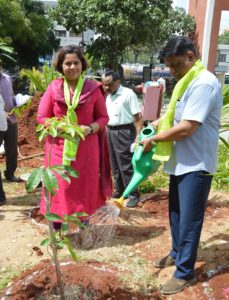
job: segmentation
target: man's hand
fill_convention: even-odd
[[[159,125],[160,119],[158,119],[149,124],[153,126],[156,131],[157,131]]]
[[[156,145],[156,141],[155,143],[152,138],[148,138],[144,140],[138,143],[142,145],[143,145],[143,150],[144,154],[145,152],[149,152],[152,151],[153,147],[157,146]]]
[[[6,116],[7,120],[8,121],[12,123],[11,118],[12,115],[13,117],[13,113],[9,112],[6,112]]]

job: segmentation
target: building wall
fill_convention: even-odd
[[[200,57],[202,57],[202,49],[204,36],[204,32],[205,20],[206,16],[207,2],[209,0],[189,0],[189,4],[188,13],[195,18],[196,25],[195,36],[195,42],[199,51]]]
[[[202,60],[205,65],[211,72],[215,71],[217,52],[218,39],[220,23],[221,13],[222,10],[229,10],[229,0],[189,0],[189,14],[195,17],[196,23],[196,40]]]

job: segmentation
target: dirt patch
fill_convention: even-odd
[[[19,167],[33,167],[33,168],[41,166],[43,163],[43,155],[35,156],[44,152],[44,148],[43,143],[39,142],[37,137],[36,130],[37,122],[36,122],[38,106],[40,101],[40,98],[33,97],[31,105],[29,110],[23,112],[21,116],[18,119],[18,140],[19,154],[18,161]]]
[[[134,299],[133,296],[137,299],[161,299],[156,292],[146,297],[142,296],[138,293],[132,293],[129,291],[122,288],[122,284],[117,276],[117,269],[111,267],[94,261],[82,262],[76,263],[68,261],[65,261],[61,263],[62,265],[62,272],[63,280],[67,283],[65,286],[66,299],[98,299],[102,300],[111,299],[117,299],[121,300],[130,299]],[[23,273],[19,280],[16,279],[12,286],[6,290],[7,298],[12,300],[25,299],[44,299],[59,299],[55,296],[58,292],[54,266],[49,261],[45,261],[30,270]]]
[[[159,295],[159,286],[169,280],[174,271],[174,267],[161,270],[153,267],[152,261],[157,258],[166,255],[170,249],[170,236],[168,218],[168,191],[160,191],[144,198],[137,208],[131,209],[124,208],[122,214],[117,223],[115,235],[107,247],[102,246],[85,250],[77,250],[82,257],[79,263],[71,263],[62,267],[65,284],[68,291],[78,293],[76,298],[68,299],[132,299],[167,299]],[[217,193],[212,193],[209,198],[196,266],[197,284],[188,288],[176,295],[166,298],[179,300],[186,299],[216,299],[227,299],[228,295],[229,281],[229,198],[227,194]],[[53,267],[47,260],[18,277],[8,289],[3,291],[2,298],[9,289],[11,294],[3,299],[51,299],[47,295],[56,291],[56,281]],[[46,249],[40,248],[38,240],[42,240],[45,235],[42,228],[36,224],[44,225],[46,221],[38,214],[38,209],[32,208],[34,221],[32,226],[29,217],[24,218],[22,227],[20,217],[17,217],[17,229],[21,230],[15,233],[17,251],[11,251],[6,258],[5,252],[0,247],[0,256],[2,265],[13,264],[16,258],[18,263],[25,263],[25,251],[29,251],[26,243],[30,244],[31,255],[26,260],[37,262],[41,258],[48,257]],[[17,239],[22,230],[30,227],[26,240]],[[4,235],[0,238],[9,250],[9,238]],[[6,218],[2,218],[6,227],[12,232],[16,228],[10,226]],[[7,207],[2,208],[0,215],[8,216]],[[36,295],[42,292],[45,296],[40,298]],[[8,206],[12,212],[16,206]],[[59,254],[67,255],[62,249]],[[31,274],[39,270],[36,276]],[[30,282],[28,278],[37,278]],[[24,294],[19,298],[19,292]]]

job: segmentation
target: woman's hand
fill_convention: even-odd
[[[149,152],[152,151],[153,147],[157,146],[156,145],[156,141],[155,143],[152,138],[148,138],[144,140],[138,143],[142,145],[143,145],[143,150],[144,154],[145,152]]]
[[[83,130],[84,134],[85,137],[90,134],[90,127],[85,125],[80,125],[80,128]]]

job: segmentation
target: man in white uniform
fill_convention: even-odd
[[[133,175],[133,168],[131,162],[132,158],[132,154],[130,151],[130,145],[135,142],[136,136],[140,133],[143,122],[140,106],[136,94],[131,89],[124,87],[120,84],[120,78],[119,73],[111,70],[106,73],[103,80],[104,85],[108,95],[106,99],[106,104],[109,117],[108,130],[109,147],[110,151],[111,165],[114,182],[115,192],[112,197],[120,198],[122,194],[129,183]],[[139,194],[136,188],[129,196],[129,200],[127,203],[127,207],[135,207],[139,200]]]
[[[172,151],[169,159],[165,165],[165,171],[170,175],[169,198],[169,213],[172,241],[171,250],[168,255],[154,262],[154,265],[159,268],[175,265],[176,269],[171,279],[162,287],[161,294],[174,294],[182,290],[187,286],[195,282],[194,266],[197,258],[197,251],[203,222],[206,203],[211,185],[212,177],[210,174],[216,172],[217,154],[219,135],[220,119],[220,115],[222,104],[221,88],[217,78],[203,67],[197,56],[197,51],[192,41],[186,37],[175,37],[168,41],[161,55],[171,72],[178,81],[177,91],[183,87],[186,80],[196,66],[200,66],[200,70],[193,79],[190,80],[181,98],[177,100],[176,104],[174,120],[174,126],[155,135],[150,139],[144,140],[144,145],[145,151],[151,150],[152,144],[161,142],[161,148],[164,142],[172,141]],[[154,125],[157,126],[159,122],[155,120]]]

